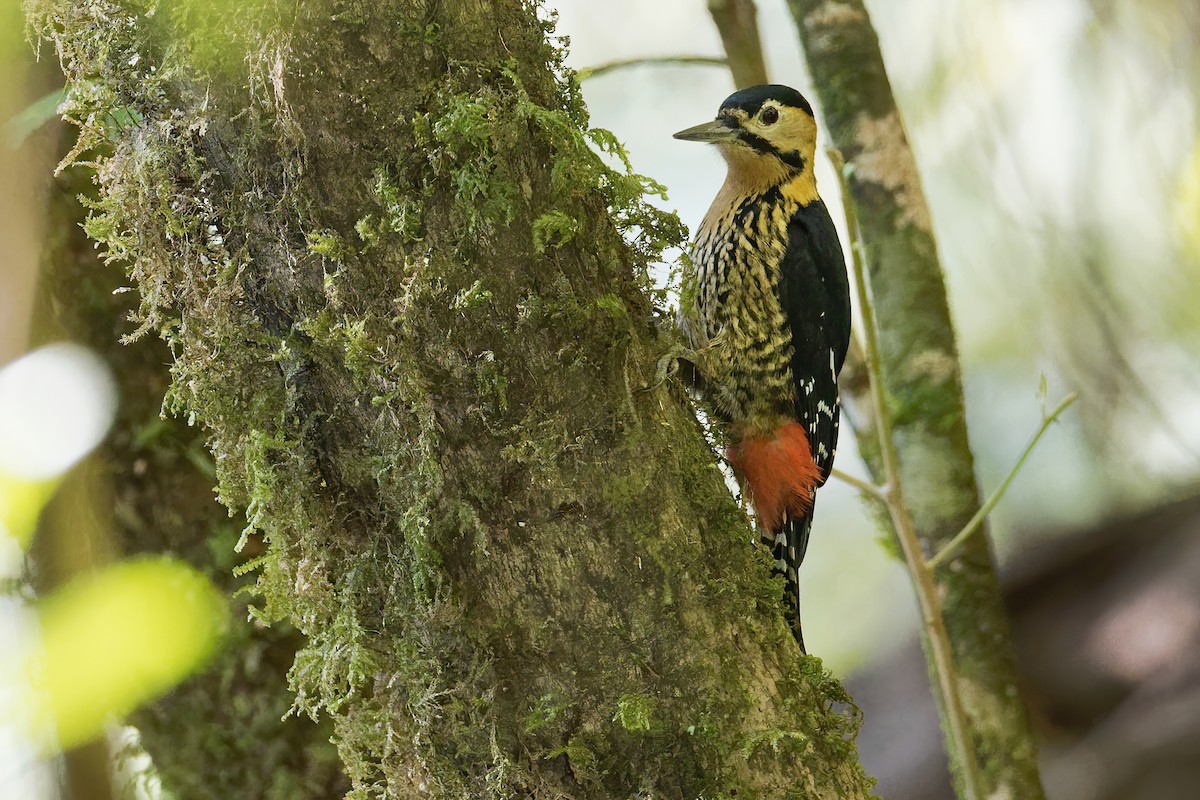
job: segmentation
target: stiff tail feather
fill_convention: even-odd
[[[802,630],[798,576],[798,572],[807,548],[811,526],[812,516],[811,511],[802,517],[786,516],[781,530],[775,534],[773,542],[768,542],[773,547],[774,563],[774,572],[783,575],[785,581],[784,600],[784,614],[802,652],[807,653]]]
[[[798,570],[807,549],[816,487],[822,482],[821,471],[814,461],[807,436],[802,425],[793,421],[782,426],[771,436],[747,438],[728,448],[727,458],[754,506],[764,542],[773,548],[776,571],[784,576],[786,588],[785,613],[802,651],[806,652],[801,627],[799,604]]]

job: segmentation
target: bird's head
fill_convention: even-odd
[[[723,101],[714,120],[675,133],[673,138],[716,144],[729,166],[731,174],[744,173],[784,179],[805,172],[811,173],[816,144],[816,124],[811,106],[799,92],[787,86],[774,84],[755,86],[735,92]]]

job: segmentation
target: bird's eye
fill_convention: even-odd
[[[773,124],[778,121],[779,117],[778,109],[773,106],[770,106],[763,110],[760,117],[763,123],[769,125]]]

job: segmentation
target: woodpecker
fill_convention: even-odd
[[[799,92],[784,85],[761,85],[738,91],[724,100],[714,120],[673,134],[676,139],[715,144],[727,164],[727,175],[695,237],[680,310],[680,327],[693,354],[693,386],[706,401],[726,439],[726,458],[754,509],[763,542],[773,549],[776,571],[785,577],[785,613],[802,651],[804,647],[800,618],[798,570],[807,550],[816,489],[826,482],[833,464],[840,417],[837,383],[850,340],[850,296],[844,256],[831,216],[818,194],[814,174],[817,126],[811,106]]]

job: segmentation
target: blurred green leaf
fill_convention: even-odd
[[[20,147],[29,135],[51,120],[58,117],[58,109],[66,96],[66,89],[58,89],[38,99],[6,121],[4,125],[4,136],[6,144],[13,149]]]
[[[50,479],[39,480],[13,474],[0,468],[0,537],[6,534],[13,536],[22,550],[27,548],[35,528],[41,510],[52,494],[58,480]]]
[[[225,627],[227,614],[224,601],[204,576],[182,563],[165,559],[145,558],[118,564],[72,582],[38,606],[42,640],[29,659],[30,682],[37,689],[30,698],[30,716],[35,740],[66,749],[98,736],[109,718],[123,716],[141,704],[167,691],[206,661]]]

